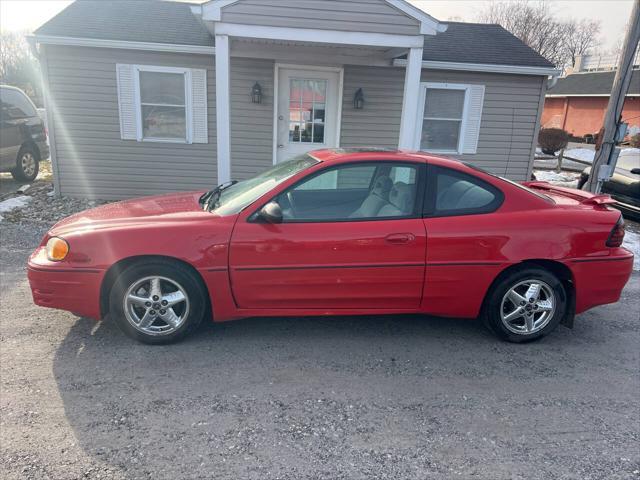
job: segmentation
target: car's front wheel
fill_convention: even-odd
[[[566,313],[567,303],[567,297],[565,289],[561,281],[549,271],[535,267],[529,267],[510,272],[495,285],[489,294],[484,313],[487,324],[500,338],[513,342],[522,342],[531,341],[545,336],[556,328]]]
[[[130,266],[117,279],[111,291],[110,300],[110,314],[124,333],[141,342],[151,344],[163,344],[172,343],[183,338],[197,327],[204,316],[206,308],[206,290],[194,273],[188,268],[178,263],[159,261],[155,261]]]
[[[14,178],[19,181],[33,181],[37,176],[39,169],[39,157],[36,151],[30,147],[23,147],[18,154],[15,167],[11,173]]]

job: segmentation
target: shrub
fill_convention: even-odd
[[[567,146],[569,139],[569,135],[565,130],[557,128],[544,128],[540,130],[538,137],[538,142],[544,154],[553,155],[559,150]]]
[[[630,139],[630,146],[636,148],[640,148],[640,133],[633,135]]]

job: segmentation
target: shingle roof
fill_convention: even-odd
[[[170,1],[136,0],[76,0],[74,3],[36,30],[35,34],[83,38],[210,46],[214,45],[214,40],[203,24],[190,10],[190,4]],[[552,64],[499,25],[447,22],[447,31],[425,38],[424,60],[541,67],[553,67]]]
[[[134,0],[111,0],[107,1],[85,0],[77,0],[35,31],[36,35],[48,35],[83,38],[194,45],[213,46],[214,40],[200,20],[191,12],[189,4],[169,1]]]
[[[616,71],[606,71],[603,72],[576,73],[560,79],[558,81],[554,87],[547,91],[547,95],[564,95],[568,96],[575,95],[606,95],[610,94]],[[634,70],[633,72],[628,94],[640,95],[640,70]]]
[[[501,26],[496,24],[487,24],[452,22],[445,22],[448,26],[447,30],[434,36],[426,36],[424,45],[423,59],[433,61],[452,61],[464,63],[470,63],[543,67],[553,67],[554,65]]]

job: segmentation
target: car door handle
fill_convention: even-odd
[[[406,244],[414,240],[415,236],[409,233],[399,233],[397,234],[391,234],[385,237],[385,241],[392,244]]]

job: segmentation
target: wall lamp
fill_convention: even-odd
[[[363,108],[365,101],[364,94],[362,88],[358,88],[355,93],[354,97],[353,102],[354,109],[363,109]]]
[[[254,103],[258,104],[262,103],[262,89],[259,83],[257,82],[256,81],[251,90],[251,99],[252,103]]]

